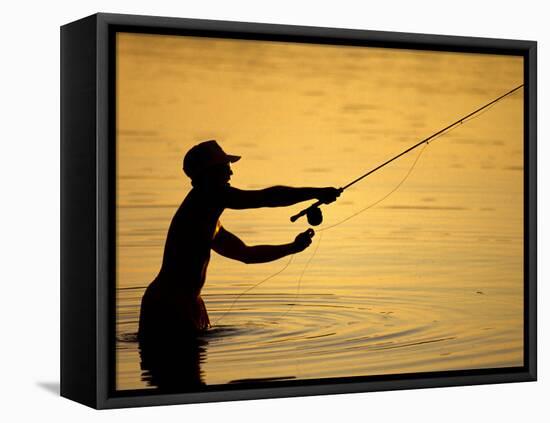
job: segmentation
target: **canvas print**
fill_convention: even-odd
[[[522,56],[174,35],[116,33],[116,184],[115,365],[114,384],[116,391],[196,392],[223,387],[249,387],[306,381],[524,366],[524,60]]]

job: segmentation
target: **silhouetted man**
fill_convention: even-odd
[[[260,190],[241,190],[230,186],[229,181],[232,174],[230,163],[238,161],[241,157],[226,154],[215,140],[203,142],[191,148],[184,158],[183,170],[191,179],[193,188],[183,201],[173,218],[167,234],[162,265],[157,277],[148,287],[142,299],[139,327],[139,338],[141,342],[167,337],[196,335],[206,330],[210,324],[207,312],[200,293],[205,281],[211,249],[223,256],[246,263],[260,263],[269,262],[302,251],[311,244],[311,230],[301,233],[289,244],[249,246],[222,226],[219,219],[225,208],[240,209],[289,206],[307,200],[315,199],[328,203],[335,201],[341,191],[335,188],[297,188],[276,186]]]

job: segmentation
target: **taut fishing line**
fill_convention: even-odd
[[[301,282],[306,271],[318,251],[322,238],[323,232],[338,226],[350,220],[382,202],[399,189],[408,178],[412,172],[424,151],[429,143],[449,133],[463,124],[479,117],[488,111],[498,102],[520,89],[525,84],[522,84],[487,104],[477,109],[473,112],[443,129],[428,137],[396,156],[344,186],[341,190],[344,190],[398,158],[417,147],[424,144],[411,166],[405,175],[392,190],[379,199],[358,211],[338,222],[318,229],[321,234],[314,250],[303,268],[298,281],[295,299],[290,305],[288,309],[278,318],[278,320],[287,315],[297,302],[299,295],[301,286]],[[293,260],[294,254],[292,254],[289,260],[283,268],[247,289],[238,295],[232,303],[228,310],[217,319],[214,324],[215,325],[232,310],[235,304],[242,296],[286,270]],[[323,203],[319,201],[291,218],[293,222],[302,216],[307,214],[308,211],[316,208]]]

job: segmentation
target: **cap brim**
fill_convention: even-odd
[[[241,159],[241,156],[229,155],[227,155],[227,159],[232,163],[236,162]]]

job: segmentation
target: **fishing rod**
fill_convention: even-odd
[[[353,185],[375,172],[402,156],[422,145],[429,143],[429,141],[463,123],[469,118],[507,97],[524,86],[524,84],[522,84],[502,95],[451,124],[424,139],[373,169],[367,172],[339,189],[342,192]],[[294,222],[301,217],[306,215],[309,224],[316,226],[322,223],[323,217],[319,207],[325,202],[319,200],[290,218],[291,222]]]

